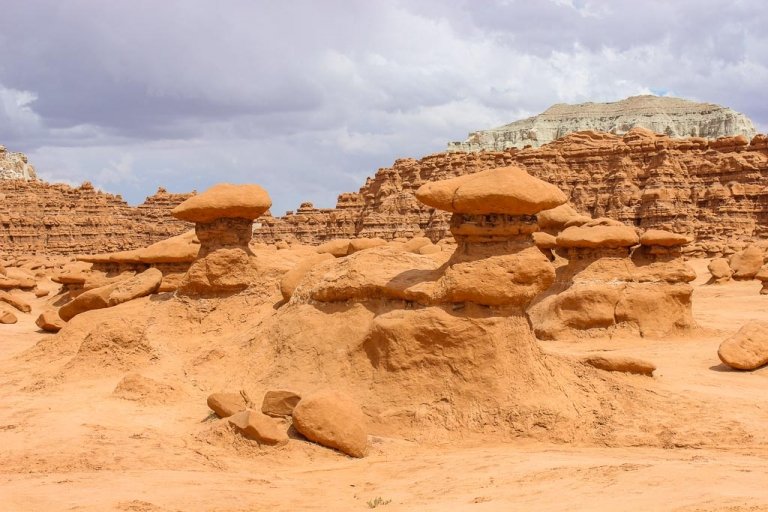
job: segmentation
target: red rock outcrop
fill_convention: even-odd
[[[708,140],[701,138],[674,139],[642,129],[633,129],[623,136],[586,131],[574,133],[540,148],[512,149],[496,152],[460,153],[438,153],[419,159],[400,159],[390,168],[381,169],[356,193],[341,194],[336,209],[314,209],[310,202],[281,218],[263,217],[254,236],[263,241],[298,239],[302,242],[315,244],[336,238],[379,237],[387,240],[424,234],[435,241],[449,234],[449,214],[418,203],[414,191],[425,183],[507,165],[515,165],[563,190],[574,208],[593,217],[608,217],[645,229],[662,229],[690,236],[696,242],[686,250],[705,254],[719,254],[723,247],[768,238],[768,135],[757,135],[750,141],[740,136]]]
[[[170,209],[188,198],[192,194],[171,194],[161,188],[137,207],[131,207],[119,196],[98,191],[88,182],[76,188],[61,184],[51,184],[39,181],[11,180],[0,180],[0,251],[9,254],[65,254],[109,252],[139,248],[181,233],[189,227],[170,216]]]

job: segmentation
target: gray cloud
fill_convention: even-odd
[[[768,79],[768,16],[759,1],[713,2],[689,1],[469,1],[325,1],[261,2],[230,0],[215,6],[201,0],[168,1],[16,0],[3,5],[4,26],[0,36],[0,144],[27,152],[43,177],[78,182],[87,179],[136,203],[160,184],[177,191],[203,189],[216,181],[257,182],[271,190],[278,211],[295,207],[301,199],[332,207],[338,192],[358,189],[366,176],[404,156],[418,157],[443,149],[447,141],[463,138],[469,131],[498,125],[538,112],[556,102],[605,101],[655,91],[724,104],[750,115],[764,131],[768,125],[768,108],[760,98]]]

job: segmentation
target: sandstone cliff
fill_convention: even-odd
[[[605,216],[646,229],[663,229],[694,236],[703,250],[712,253],[726,247],[768,237],[768,137],[759,134],[750,141],[743,136],[721,138],[713,141],[702,138],[674,139],[642,129],[634,129],[623,136],[593,132],[582,132],[569,135],[544,147],[489,152],[465,153],[450,152],[434,154],[420,159],[400,159],[390,168],[381,169],[356,193],[341,194],[336,209],[315,209],[309,202],[282,218],[262,217],[255,231],[255,238],[264,241],[297,239],[305,243],[317,243],[340,237],[380,237],[388,240],[422,234],[436,240],[448,234],[448,214],[420,205],[413,194],[422,183],[513,164],[565,191],[575,208],[594,217]]]
[[[119,196],[98,191],[88,182],[77,188],[62,184],[51,184],[36,180],[6,179],[0,181],[0,253],[13,254],[65,254],[106,252],[139,248],[181,233],[190,227],[170,216],[170,209],[186,199],[191,194],[171,194],[162,189],[137,207],[131,207]]]
[[[538,115],[499,127],[470,133],[467,141],[449,143],[448,151],[474,151],[487,150],[496,151],[514,147],[521,148],[527,145],[538,147],[577,131],[592,130],[622,135],[634,127],[646,128],[658,133],[666,134],[673,138],[698,137],[713,139],[723,136],[743,135],[750,140],[756,133],[752,121],[744,115],[725,107],[708,103],[699,103],[678,98],[645,95],[632,97],[616,102],[609,103],[557,104]]]

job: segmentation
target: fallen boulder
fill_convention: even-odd
[[[40,314],[35,323],[42,330],[55,333],[62,329],[66,324],[59,316],[57,312],[53,310],[49,310]]]
[[[270,390],[265,393],[261,409],[262,413],[275,417],[282,417],[291,416],[296,406],[301,399],[300,395],[288,390]]]
[[[261,444],[269,445],[273,446],[286,444],[289,440],[285,426],[279,421],[260,412],[248,409],[233,415],[228,418],[229,423],[235,427],[240,434],[247,438],[254,440]]]
[[[725,258],[715,258],[710,261],[707,268],[712,277],[711,282],[721,284],[728,282],[733,274],[733,271]]]
[[[244,410],[247,405],[241,394],[235,393],[213,393],[207,399],[207,405],[215,414],[221,418],[226,418]]]
[[[5,310],[0,310],[0,324],[13,324],[17,323],[18,319],[12,312]]]
[[[21,312],[28,313],[31,311],[31,306],[27,302],[20,298],[10,293],[0,290],[0,301],[4,302],[12,306],[16,309]]]
[[[753,321],[744,325],[736,334],[722,342],[718,350],[718,356],[723,363],[730,367],[741,370],[751,370],[756,369],[768,363],[768,322],[762,321]]]
[[[302,399],[295,408],[292,415],[296,430],[310,440],[327,447],[333,448],[354,457],[364,457],[367,450],[367,442],[366,419],[361,409],[351,398],[339,392],[328,390],[324,390]]]

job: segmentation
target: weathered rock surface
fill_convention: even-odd
[[[275,417],[282,417],[291,416],[296,406],[301,399],[300,395],[294,392],[286,390],[270,390],[265,393],[262,404],[261,411],[265,414]]]
[[[645,128],[674,138],[699,137],[714,139],[724,136],[742,135],[748,138],[753,137],[756,133],[753,123],[744,115],[725,107],[712,104],[695,102],[678,98],[642,95],[610,103],[557,104],[538,115],[496,128],[471,133],[466,141],[449,143],[448,149],[454,151],[497,151],[514,147],[521,148],[527,145],[538,147],[575,131],[594,130],[622,135],[635,127]]]
[[[731,279],[733,272],[726,258],[714,258],[709,263],[707,268],[712,277],[712,282],[720,284],[727,282]]]
[[[21,298],[11,293],[0,290],[0,302],[4,302],[12,306],[20,312],[29,313],[31,310],[31,305]]]
[[[729,265],[733,271],[732,278],[742,280],[754,278],[764,263],[764,254],[762,249],[754,245],[732,255],[729,260]]]
[[[596,368],[607,371],[629,373],[651,376],[657,367],[652,363],[635,357],[619,355],[594,355],[584,359],[584,363]]]
[[[295,429],[308,439],[324,446],[336,449],[353,457],[364,457],[367,451],[367,423],[366,418],[358,405],[349,397],[337,391],[323,390],[301,399],[294,409],[292,415]]]
[[[264,216],[255,231],[255,238],[264,241],[283,239],[315,244],[338,238],[375,237],[391,240],[400,237],[426,236],[435,241],[448,236],[450,215],[422,204],[415,198],[415,191],[427,182],[455,177],[513,164],[565,191],[573,210],[592,217],[607,217],[644,230],[661,229],[687,236],[695,242],[685,250],[695,255],[720,256],[724,248],[768,238],[768,137],[759,134],[750,141],[741,136],[711,140],[701,138],[675,139],[636,128],[622,136],[595,132],[574,133],[542,147],[478,153],[439,153],[419,159],[400,159],[390,168],[381,169],[356,193],[340,194],[336,209],[315,209],[309,203],[281,218]]]
[[[61,319],[56,311],[50,310],[40,314],[35,323],[41,329],[48,332],[57,332],[65,326],[65,322]]]
[[[271,206],[271,199],[266,191],[260,186],[251,184],[245,185],[234,185],[226,183],[220,183],[197,195],[191,197],[173,209],[171,214],[178,219],[196,223],[209,223],[222,218],[242,218],[250,220],[256,219],[268,210]]]
[[[245,437],[254,440],[261,444],[273,446],[286,444],[289,440],[286,427],[279,421],[258,411],[248,409],[229,416],[228,421]]]
[[[235,393],[213,393],[207,399],[207,405],[215,414],[221,418],[226,418],[244,410],[247,405],[241,394]]]
[[[0,309],[0,324],[15,324],[18,320],[15,314],[8,310]]]
[[[121,197],[95,190],[89,182],[75,188],[61,184],[51,184],[39,181],[18,179],[6,180],[0,179],[0,246],[7,254],[77,254],[109,252],[139,248],[180,233],[189,228],[183,222],[175,220],[169,213],[172,208],[190,196],[190,194],[171,194],[160,188],[155,195],[146,198],[145,202],[137,207],[130,207]]]
[[[744,325],[736,334],[722,342],[718,350],[718,356],[723,363],[733,368],[743,370],[752,370],[768,364],[768,322],[762,321],[753,321]]]
[[[158,288],[162,280],[162,273],[156,269],[150,268],[134,277],[87,291],[79,295],[59,309],[59,316],[67,322],[77,315],[90,310],[110,307],[141,297],[154,293]]]

